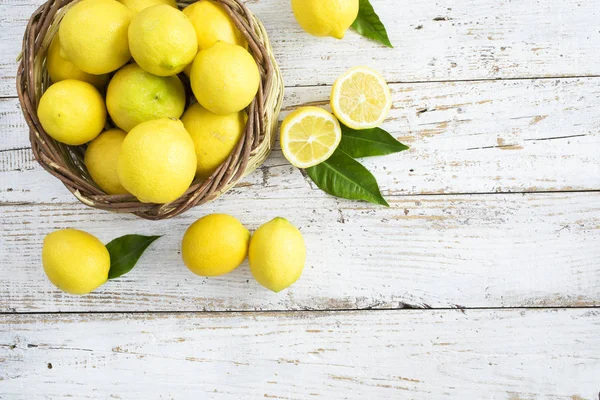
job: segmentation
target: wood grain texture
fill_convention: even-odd
[[[417,2],[405,0],[371,0],[386,26],[395,48],[389,49],[350,32],[342,42],[329,38],[316,38],[304,33],[294,19],[289,0],[254,0],[247,2],[252,11],[265,23],[287,86],[331,84],[348,66],[366,64],[382,71],[387,79],[395,82],[487,79],[553,76],[575,76],[600,75],[600,33],[598,26],[599,9],[595,1],[568,0],[558,1],[528,0],[524,1],[492,0],[468,0],[457,2],[426,0]],[[43,0],[3,0],[0,4],[0,23],[4,32],[0,37],[0,96],[15,96],[16,59],[21,49],[22,36],[28,19]]]
[[[390,209],[326,197],[316,198],[292,197],[279,200],[225,198],[172,220],[150,223],[131,216],[113,214],[70,205],[18,205],[0,207],[0,261],[5,279],[0,282],[0,312],[107,311],[153,311],[310,310],[421,307],[449,307],[600,306],[600,193],[562,193],[558,194],[390,197]],[[291,289],[278,294],[269,292],[254,281],[246,263],[231,274],[216,278],[200,278],[188,271],[181,261],[180,242],[187,227],[200,216],[215,212],[232,214],[251,230],[277,216],[286,217],[301,230],[307,243],[308,257],[304,275]],[[124,234],[166,235],[152,245],[132,272],[120,279],[109,282],[91,295],[79,297],[61,293],[46,280],[40,260],[43,237],[51,231],[68,227],[82,229],[99,237],[105,243]]]
[[[393,156],[365,159],[364,163],[376,176],[385,195],[550,191],[600,189],[600,120],[597,111],[600,106],[600,78],[578,78],[505,81],[413,84],[393,84],[394,107],[384,127],[400,140],[410,146],[411,150]],[[15,99],[4,99],[0,104],[0,203],[60,201],[76,203],[77,199],[36,163],[29,148],[28,133]],[[226,198],[274,198],[289,197],[292,189],[297,196],[320,197],[321,192],[288,163],[277,146],[264,166],[243,180]],[[325,102],[329,97],[330,87],[294,88],[287,90],[282,117],[299,105],[309,102]]]
[[[599,392],[600,352],[600,310],[525,310],[411,311],[212,314],[38,315],[0,316],[0,398],[8,400],[64,399],[72,396],[79,399],[259,399],[421,399],[596,400]]]

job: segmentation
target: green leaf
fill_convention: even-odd
[[[357,18],[351,26],[361,35],[379,42],[391,48],[394,48],[390,41],[385,27],[376,13],[373,7],[368,0],[359,0],[359,12]]]
[[[126,235],[115,239],[106,245],[110,255],[111,264],[108,277],[110,279],[115,279],[129,272],[135,265],[147,247],[162,236]]]
[[[342,131],[342,138],[338,148],[353,158],[358,158],[387,155],[403,151],[410,148],[398,141],[386,131],[380,128],[376,128],[363,130],[355,130],[347,127],[341,123]]]
[[[363,166],[347,154],[338,148],[329,159],[315,166],[306,169],[307,174],[317,185],[322,190],[329,194],[342,198],[354,200],[364,200],[376,204],[387,206],[389,205],[380,193],[377,181],[373,175]]]

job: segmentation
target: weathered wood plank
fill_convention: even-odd
[[[364,160],[365,165],[376,174],[385,195],[417,194],[551,191],[600,189],[600,120],[597,111],[600,106],[600,78],[577,79],[521,80],[516,81],[409,84],[393,84],[394,108],[384,127],[409,146],[411,150],[397,155]],[[0,179],[0,202],[78,202],[63,186],[37,165],[30,150],[27,130],[15,99],[0,100]],[[226,197],[255,197],[270,198],[289,197],[290,189],[299,196],[312,197],[321,195],[317,188],[308,184],[299,170],[291,167],[277,147],[263,168],[246,178],[237,190]],[[330,87],[288,89],[282,116],[298,105],[313,101],[322,101],[328,98]]]
[[[286,399],[459,399],[463,400],[510,399],[595,400],[600,389],[598,378],[600,367],[600,310],[525,310],[411,311],[213,314],[0,315],[0,398],[20,400],[76,398],[171,399],[254,399],[263,398]]]
[[[390,209],[328,198],[296,197],[292,191],[289,198],[277,200],[226,198],[172,220],[152,223],[129,216],[112,214],[72,205],[17,205],[0,207],[0,264],[7,279],[0,281],[0,312],[104,311],[311,310],[416,307],[600,306],[600,193],[583,193],[392,197]],[[251,230],[277,216],[289,218],[303,233],[308,247],[308,260],[302,279],[288,291],[276,295],[259,286],[253,279],[246,263],[232,274],[217,278],[199,278],[186,269],[180,258],[180,241],[186,228],[197,218],[212,212],[232,213]],[[106,243],[116,237],[132,233],[165,235],[150,248],[137,268],[123,278],[110,282],[91,295],[80,297],[62,294],[47,281],[41,265],[41,247],[44,236],[53,230],[72,226],[93,233]]]
[[[288,86],[330,84],[348,67],[359,64],[368,64],[382,71],[389,81],[432,81],[513,78],[552,76],[583,76],[600,74],[600,32],[597,28],[598,6],[595,1],[566,0],[562,1],[521,1],[469,0],[458,2],[391,0],[373,0],[373,4],[386,26],[396,49],[389,49],[367,40],[351,31],[342,42],[327,38],[319,39],[303,33],[295,21],[288,0],[255,0],[247,2],[249,6],[265,24]],[[16,58],[21,49],[22,36],[29,16],[44,0],[4,0],[0,5],[0,20],[3,30],[0,40],[0,96],[12,96],[16,94],[14,79],[16,71]]]

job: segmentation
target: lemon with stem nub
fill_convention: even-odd
[[[292,0],[292,7],[294,15],[300,26],[309,34],[320,37],[325,36],[330,36],[339,39],[343,38],[347,29],[351,26],[357,17],[359,10],[359,0]]]
[[[193,61],[198,51],[198,44],[195,30],[189,19],[179,10],[164,4],[160,4],[146,8],[134,16],[129,28],[129,43],[131,54],[138,65],[152,74],[160,76],[171,76],[177,74]]]
[[[251,239],[248,253],[251,272],[256,280],[263,286],[275,292],[280,292],[295,283],[301,275],[306,261],[306,246],[301,232],[287,220],[283,218],[276,218],[261,226],[254,234]]]

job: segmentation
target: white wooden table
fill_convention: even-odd
[[[406,153],[366,161],[391,205],[390,209],[329,198],[289,165],[278,147],[265,164],[224,197],[170,221],[154,223],[86,208],[34,161],[26,129],[15,95],[15,62],[26,21],[42,0],[0,0],[0,399],[313,399],[542,399],[597,400],[600,395],[600,0],[372,0],[397,48],[387,49],[351,33],[342,41],[310,38],[295,24],[288,0],[252,0],[247,3],[266,25],[285,78],[286,94],[283,115],[306,101],[327,101],[332,81],[351,65],[366,64],[382,71],[393,89],[394,107],[384,127],[412,148]],[[303,231],[310,253],[303,278],[289,290],[274,295],[254,282],[246,265],[226,277],[203,279],[192,275],[180,262],[179,244],[185,228],[200,216],[214,212],[232,213],[251,229],[276,216],[286,216]],[[88,296],[76,297],[59,292],[45,279],[40,259],[43,236],[65,226],[87,230],[106,242],[125,233],[166,235],[147,252],[133,272]]]

